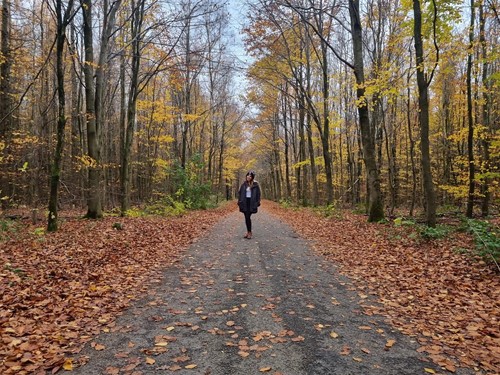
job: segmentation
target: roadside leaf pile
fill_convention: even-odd
[[[132,301],[147,291],[153,281],[158,281],[161,269],[176,261],[181,251],[207,230],[225,214],[235,209],[231,204],[224,209],[195,212],[176,218],[107,218],[96,221],[77,219],[66,219],[58,233],[46,234],[39,228],[29,226],[15,234],[15,238],[0,242],[0,374],[53,373],[62,368],[69,370],[75,365],[67,360],[97,333],[113,331],[117,314]],[[123,230],[113,229],[118,219]]]
[[[364,309],[366,314],[380,313],[388,317],[391,323],[407,334],[416,336],[421,346],[419,351],[428,355],[434,362],[450,372],[455,372],[458,367],[468,367],[487,373],[500,374],[500,276],[494,269],[483,262],[459,253],[456,249],[473,248],[472,239],[467,234],[457,233],[440,240],[426,241],[408,237],[410,233],[407,227],[395,227],[390,224],[368,224],[364,216],[345,213],[342,219],[324,218],[309,210],[291,211],[270,203],[268,209],[290,224],[301,235],[314,241],[316,250],[336,263],[342,273],[353,279],[363,296],[370,295],[378,297],[364,300]]]

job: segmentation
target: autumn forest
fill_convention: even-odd
[[[239,30],[229,28],[229,4],[207,0],[170,2],[141,0],[127,1],[31,1],[2,0],[1,32],[0,185],[3,208],[20,205],[48,208],[49,228],[57,228],[57,210],[69,207],[85,209],[89,218],[101,217],[103,210],[118,209],[124,216],[132,207],[160,201],[179,202],[197,207],[232,196],[246,169],[256,169],[267,198],[307,205],[366,207],[370,221],[377,221],[401,208],[409,216],[421,212],[432,227],[440,207],[453,207],[469,215],[487,215],[499,209],[499,74],[498,43],[500,23],[496,1],[253,1],[246,5],[247,13]],[[241,33],[250,58],[246,67],[231,49],[236,33]]]
[[[0,374],[54,374],[64,370],[82,374],[217,373],[321,374],[325,373],[414,374],[427,373],[498,374],[500,370],[500,234],[500,0],[0,0]],[[261,190],[252,230],[249,211],[244,220],[235,203],[246,191],[248,206]],[[256,178],[237,196],[238,188],[253,169]]]

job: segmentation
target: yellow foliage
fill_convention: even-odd
[[[183,121],[188,121],[190,122],[198,120],[201,116],[197,114],[182,114],[182,117]]]
[[[157,137],[157,142],[161,144],[168,144],[174,142],[175,139],[172,136],[168,135],[161,135]]]
[[[80,163],[78,167],[78,169],[85,168],[96,168],[98,164],[97,165],[97,161],[88,155],[84,155],[80,156],[77,156],[76,158]]]

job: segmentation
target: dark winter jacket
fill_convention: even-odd
[[[260,202],[261,194],[260,187],[257,181],[254,180],[252,185],[251,190],[250,212],[257,213]],[[247,212],[246,190],[247,184],[245,181],[241,186],[238,193],[238,204],[240,212]]]

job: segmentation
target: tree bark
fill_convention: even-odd
[[[488,78],[488,71],[487,48],[485,34],[484,4],[481,2],[479,11],[480,23],[480,38],[482,61],[482,65],[483,103],[481,113],[482,124],[485,130],[486,134],[482,139],[482,146],[484,170],[487,174],[490,170],[490,139],[491,133],[489,116],[490,108],[490,100]],[[484,177],[481,190],[483,197],[481,205],[481,213],[483,217],[488,216],[491,197],[490,186],[490,177]]]
[[[470,218],[473,216],[475,180],[474,141],[474,128],[473,109],[472,86],[472,74],[474,34],[475,10],[474,0],[470,0],[470,8],[471,14],[470,14],[469,37],[469,49],[467,63],[467,74],[466,78],[467,88],[467,109],[468,131],[468,164],[469,168],[468,183],[468,196],[467,201],[466,216]]]
[[[426,79],[424,63],[424,56],[422,34],[422,17],[420,4],[420,0],[413,0],[414,20],[414,39],[416,58],[416,72],[417,76],[419,113],[420,133],[421,159],[425,200],[426,221],[428,226],[433,227],[436,225],[436,202],[434,188],[432,178],[429,137],[429,111],[428,88],[428,83]]]
[[[88,151],[88,183],[87,212],[86,217],[94,219],[102,217],[102,212],[100,192],[100,169],[99,142],[96,117],[96,102],[94,77],[94,73],[93,22],[93,13],[92,0],[81,0],[83,15],[83,27],[85,54],[84,73],[86,109],[86,116]]]
[[[131,74],[129,89],[127,111],[127,124],[122,153],[121,170],[121,215],[126,216],[126,211],[130,209],[130,158],[136,122],[136,115],[137,99],[139,92],[139,75],[141,54],[142,34],[142,25],[143,23],[145,0],[139,0],[138,3],[132,2],[131,36],[132,44],[132,51]]]
[[[11,130],[12,122],[11,105],[12,107],[11,78],[12,59],[11,52],[11,0],[2,0],[2,7],[0,37],[0,110],[0,140],[5,139],[8,131]]]
[[[377,166],[375,152],[374,136],[370,128],[370,122],[365,93],[364,66],[362,49],[363,47],[362,34],[362,29],[359,11],[359,0],[349,0],[349,11],[351,22],[351,29],[353,49],[354,65],[354,72],[357,86],[356,91],[358,102],[358,111],[360,126],[364,161],[366,169],[368,189],[369,190],[368,203],[368,221],[373,222],[377,222],[384,218],[384,211],[381,193],[379,176]]]
[[[60,181],[62,154],[64,149],[64,134],[66,122],[65,104],[64,69],[64,63],[63,59],[64,47],[66,39],[66,30],[73,7],[73,0],[69,0],[63,16],[63,7],[62,0],[57,0],[56,5],[57,28],[56,41],[56,67],[58,106],[57,131],[56,136],[57,140],[51,169],[50,182],[50,191],[48,209],[48,220],[47,229],[49,232],[58,230],[58,193]]]

